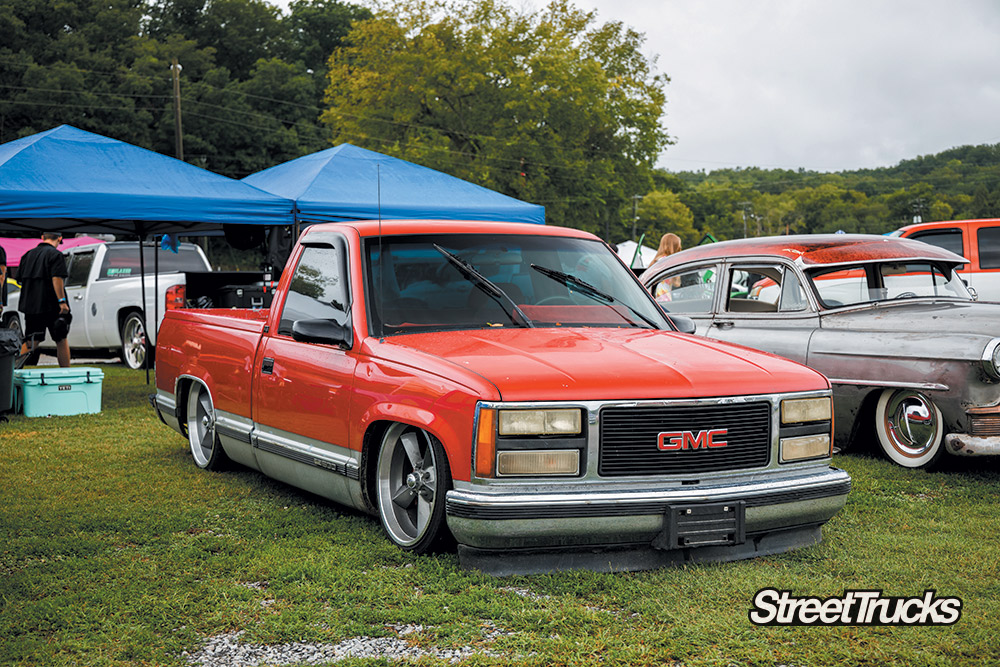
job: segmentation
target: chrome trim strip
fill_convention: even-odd
[[[307,465],[339,474],[353,480],[361,480],[360,464],[349,454],[329,450],[333,448],[345,452],[351,451],[345,448],[325,443],[310,444],[287,434],[266,430],[259,426],[251,433],[251,444],[256,448]]]
[[[217,410],[215,426],[218,434],[246,444],[251,444],[251,434],[253,427],[252,421],[247,418]]]
[[[154,399],[155,403],[155,408],[161,412],[165,413],[175,418],[177,417],[176,398],[174,395],[168,394],[165,391],[158,389]]]
[[[450,490],[447,495],[446,511],[448,515],[481,519],[533,519],[610,516],[629,516],[657,514],[667,505],[746,500],[749,506],[765,506],[844,495],[850,491],[851,479],[845,471],[831,467],[818,474],[790,479],[717,486],[706,488],[685,487],[666,490],[649,490],[602,492],[597,489],[581,491],[577,493],[537,493],[533,494],[503,493],[491,494],[465,490]]]
[[[881,380],[834,379],[830,377],[831,384],[838,385],[861,386],[874,386],[881,387],[911,389],[929,391],[949,391],[950,387],[946,384],[927,382],[901,382]]]

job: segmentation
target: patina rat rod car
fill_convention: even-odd
[[[294,249],[269,310],[168,310],[157,342],[155,407],[164,422],[187,436],[196,465],[215,469],[229,459],[340,503],[377,514],[389,538],[404,549],[423,553],[453,535],[462,564],[500,574],[569,567],[635,569],[702,559],[727,560],[783,551],[819,540],[820,526],[844,505],[850,476],[830,466],[832,405],[829,384],[821,374],[797,363],[680,333],[606,244],[585,232],[538,225],[397,221],[312,225]]]
[[[1000,304],[976,303],[955,270],[967,261],[952,252],[916,241],[878,236],[840,234],[757,238],[701,246],[669,256],[644,271],[642,280],[665,310],[693,318],[699,334],[763,350],[805,363],[827,375],[834,388],[836,443],[840,448],[870,436],[873,427],[883,454],[902,466],[918,468],[933,465],[944,451],[964,455],[1000,454]]]

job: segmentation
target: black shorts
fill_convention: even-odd
[[[45,338],[47,330],[53,341],[57,343],[66,338],[65,334],[57,339],[53,326],[59,314],[58,310],[54,313],[48,314],[24,314],[25,328],[24,336],[26,341],[32,340],[40,344]]]

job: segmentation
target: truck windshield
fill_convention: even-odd
[[[468,235],[390,236],[368,240],[366,247],[366,295],[373,335],[477,328],[582,326],[609,327],[670,328],[648,294],[602,242],[587,239],[526,235]]]

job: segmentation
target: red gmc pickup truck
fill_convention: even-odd
[[[195,465],[213,470],[233,461],[307,491],[378,516],[388,537],[402,549],[422,553],[456,541],[461,565],[499,574],[569,568],[629,570],[697,560],[728,560],[775,553],[820,541],[820,527],[842,507],[851,484],[848,474],[831,466],[831,392],[827,378],[795,362],[683,333],[690,321],[669,319],[605,242],[585,232],[547,226],[481,222],[366,221],[312,226],[301,234],[268,310],[168,310],[157,339],[155,407],[162,421],[188,438]]]

